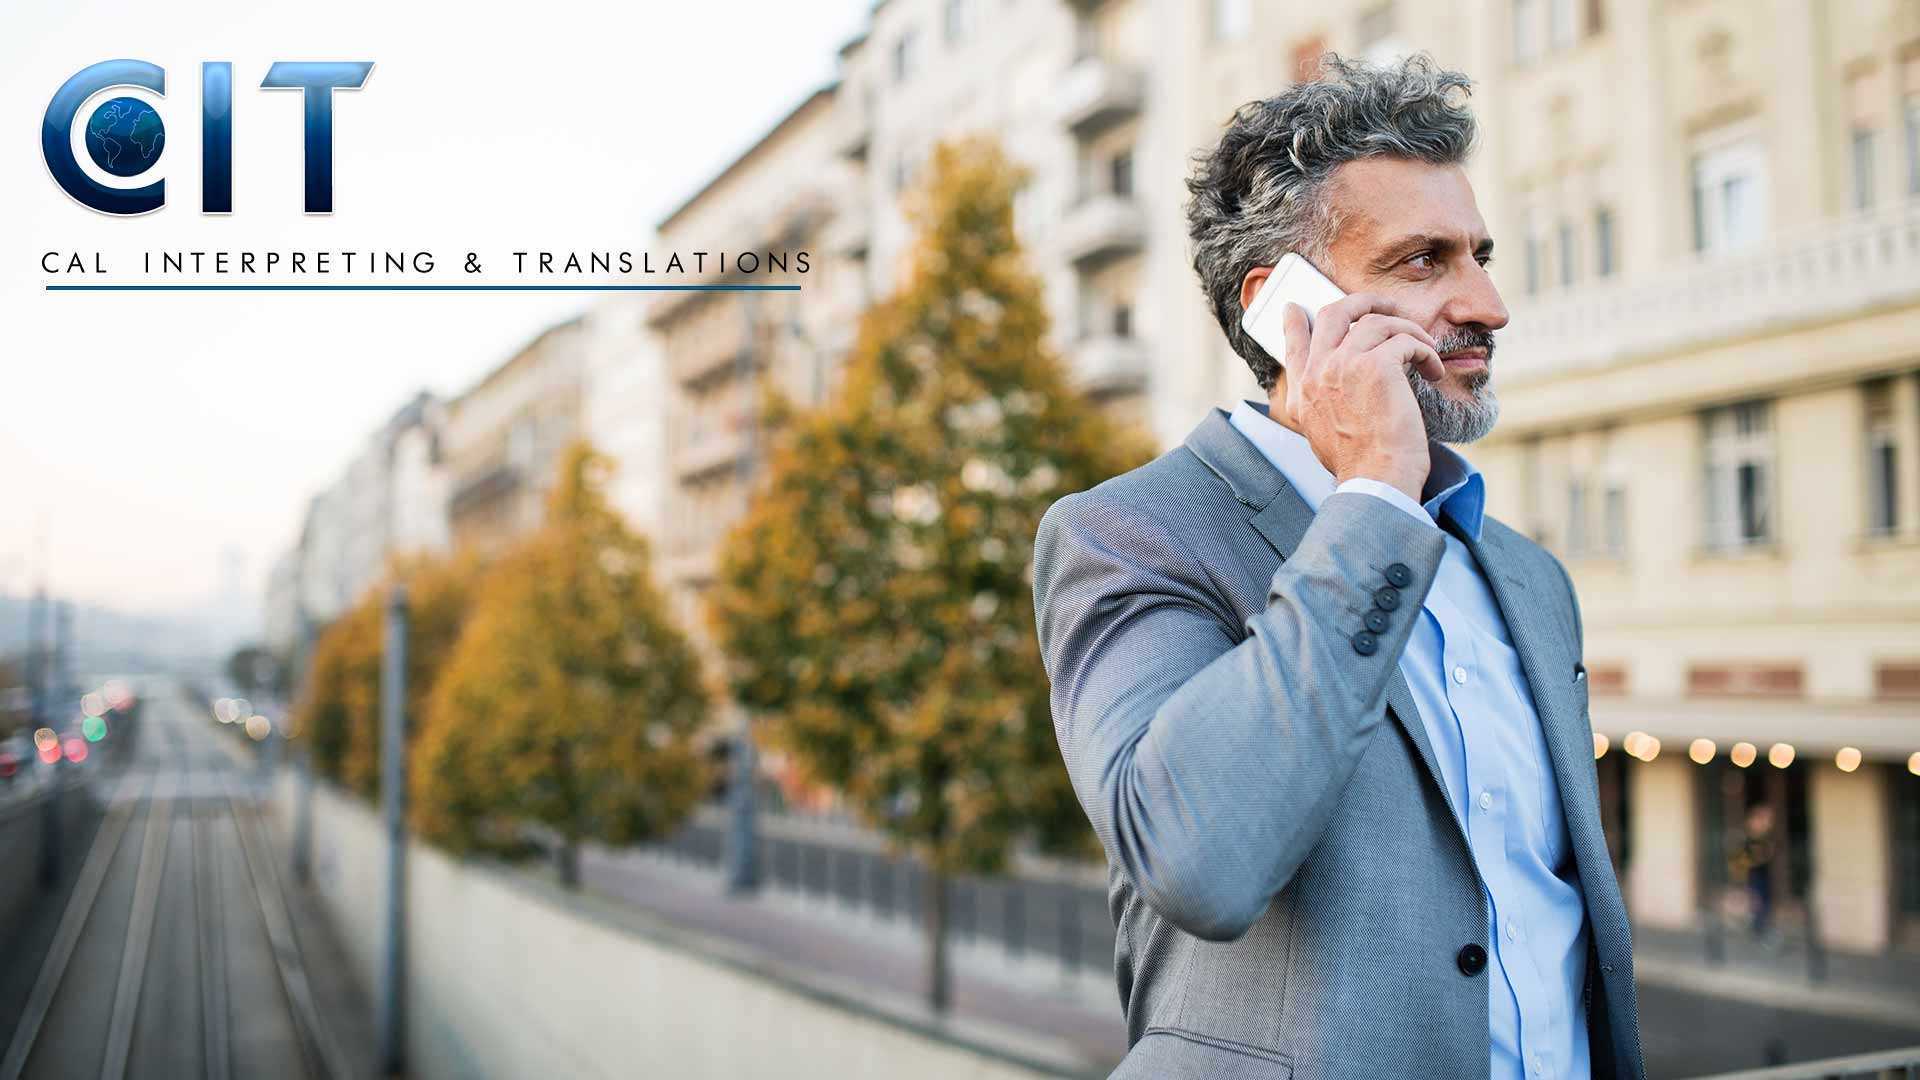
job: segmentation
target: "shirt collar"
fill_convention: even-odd
[[[1266,404],[1242,399],[1230,415],[1230,422],[1268,459],[1315,513],[1336,487],[1335,478],[1316,457],[1305,437],[1270,418]],[[1485,506],[1484,477],[1457,451],[1439,442],[1429,442],[1431,467],[1422,495],[1422,504],[1437,525],[1443,512],[1462,530],[1476,540],[1480,538]]]

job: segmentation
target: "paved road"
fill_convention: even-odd
[[[205,710],[175,688],[157,683],[144,704],[130,759],[119,770],[100,770],[92,785],[104,808],[95,828],[67,839],[68,869],[61,887],[16,927],[0,927],[8,961],[0,971],[0,1080],[22,1077],[342,1077],[365,1074],[363,1048],[344,1049],[315,995],[307,970],[313,930],[296,927],[302,911],[285,893],[255,807],[251,771],[239,768]]]

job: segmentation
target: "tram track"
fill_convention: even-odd
[[[294,923],[252,793],[242,789],[235,762],[210,741],[217,737],[208,727],[193,727],[197,709],[177,695],[149,709],[142,753],[120,777],[97,780],[110,805],[95,834],[19,1017],[0,1031],[11,1036],[0,1059],[0,1080],[45,1077],[205,1076],[266,1075],[328,1079],[355,1075],[314,999]]]

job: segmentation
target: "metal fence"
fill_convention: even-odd
[[[1716,1075],[1699,1080],[1920,1080],[1920,1045],[1901,1049]]]
[[[996,944],[1015,956],[1027,954],[1056,959],[1068,972],[1083,969],[1104,975],[1112,971],[1115,931],[1105,904],[1104,867],[1065,867],[1027,858],[1012,875],[1004,877],[957,876],[951,880],[950,931],[959,941]],[[879,835],[850,822],[763,811],[758,816],[760,874],[764,886],[840,904],[881,917],[918,922],[924,915],[928,886],[928,870],[916,860],[890,853]],[[658,847],[696,865],[720,867],[728,823],[725,808],[708,804]]]

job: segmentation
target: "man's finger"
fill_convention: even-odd
[[[1283,312],[1283,328],[1285,343],[1284,367],[1291,373],[1297,375],[1304,373],[1309,353],[1311,330],[1308,315],[1304,308],[1295,303],[1288,302]]]
[[[1437,382],[1443,379],[1445,374],[1444,364],[1433,347],[1409,334],[1396,334],[1367,354],[1381,357],[1383,362],[1391,362],[1403,369],[1410,366],[1430,382]]]
[[[1352,324],[1363,316],[1371,313],[1401,317],[1402,312],[1390,299],[1378,293],[1353,293],[1322,308],[1316,315],[1313,322],[1313,348],[1316,353],[1323,353],[1340,345]]]
[[[1399,334],[1411,335],[1431,347],[1437,347],[1437,343],[1427,331],[1414,322],[1401,317],[1367,313],[1353,323],[1341,346],[1350,353],[1366,352]]]

